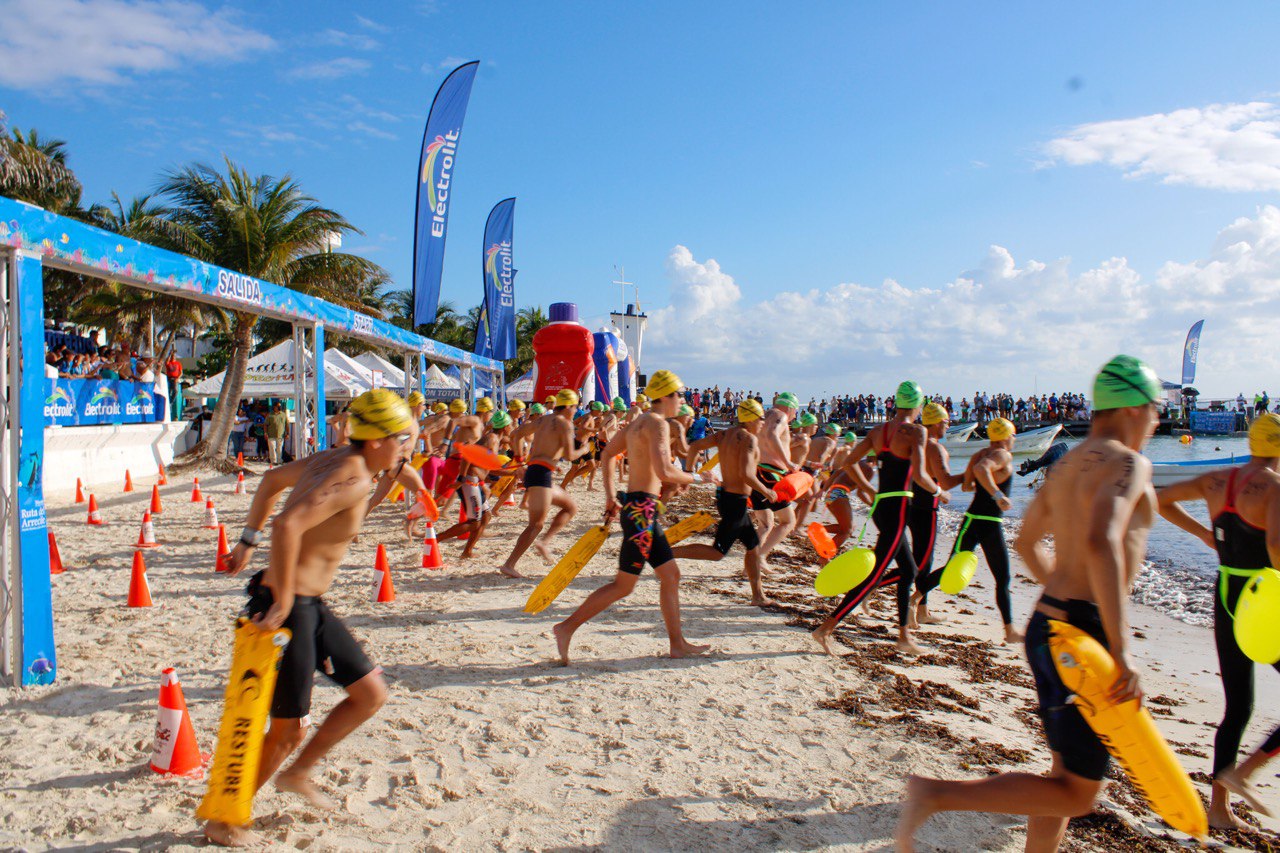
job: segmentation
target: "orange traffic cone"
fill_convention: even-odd
[[[193,489],[190,501],[193,502],[203,502],[204,498],[201,495],[198,476],[193,479]]]
[[[401,489],[397,494],[393,502],[406,502],[405,490]]]
[[[160,515],[163,511],[159,490],[159,485],[155,484],[152,491],[151,502],[149,511],[153,515]]]
[[[237,481],[233,493],[237,495],[245,494],[244,478],[244,474],[242,470],[241,472],[238,472]]]
[[[237,467],[243,467],[244,461],[243,452],[238,452],[235,463]]]
[[[204,760],[199,750],[192,723],[175,669],[171,667],[162,671],[153,753],[150,760],[150,767],[155,773],[182,775],[188,775],[203,771]]]
[[[206,501],[206,516],[204,525],[204,529],[217,529],[220,527],[215,507],[211,498]]]
[[[224,524],[218,524],[218,538],[215,568],[215,572],[226,572],[228,569],[224,560],[230,555],[230,549],[227,538]]]
[[[103,521],[94,495],[90,492],[88,500],[88,511],[87,524],[92,525],[102,525]]]
[[[127,468],[123,492],[130,492],[134,491],[134,487],[132,481],[130,472]]]
[[[167,485],[167,477],[164,465],[161,461],[158,465],[158,485]]]
[[[154,529],[150,511],[144,512],[138,541],[134,549],[154,548],[159,546],[154,537]]]
[[[48,533],[51,575],[57,575],[65,572],[65,568],[60,557],[60,553],[54,532],[50,530]]]
[[[146,567],[141,550],[135,550],[127,602],[127,607],[152,607],[152,601],[146,576]]]
[[[387,603],[395,601],[395,592],[384,544],[378,544],[375,561],[375,603]]]
[[[425,526],[424,540],[422,546],[422,568],[427,569],[438,570],[444,568],[437,539],[432,522],[428,520]]]
[[[86,499],[83,492],[83,488],[81,479],[77,477],[76,484],[76,491],[74,503],[78,504],[80,503],[84,503]]]
[[[459,504],[458,523],[460,524],[466,522],[466,515],[462,500]],[[458,539],[465,541],[470,538],[470,533],[465,532],[458,535]]]

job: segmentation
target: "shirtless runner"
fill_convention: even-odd
[[[289,628],[293,636],[281,659],[257,781],[259,789],[306,738],[315,673],[320,671],[345,689],[346,697],[332,710],[291,765],[276,775],[276,789],[301,795],[316,808],[333,809],[335,804],[311,780],[315,766],[334,746],[377,712],[388,696],[381,670],[371,662],[341,620],[331,613],[321,597],[329,590],[343,557],[365,518],[369,493],[379,472],[396,468],[409,456],[418,432],[405,399],[384,388],[361,393],[349,406],[349,444],[268,470],[256,491],[240,541],[225,559],[230,575],[246,568],[279,496],[292,487],[283,509],[272,520],[269,566],[249,580],[248,616],[265,629]],[[210,821],[203,831],[213,843],[242,847],[255,841],[253,834],[240,827]]]
[[[749,497],[753,490],[774,499],[773,489],[759,479],[757,466],[759,458],[757,435],[762,425],[763,407],[754,400],[745,400],[737,409],[738,425],[694,442],[688,446],[686,453],[687,468],[692,471],[696,459],[702,451],[716,448],[724,482],[715,495],[720,518],[713,544],[692,544],[675,546],[671,551],[675,559],[720,561],[736,543],[740,541],[747,550],[744,560],[744,570],[750,586],[753,606],[765,606],[773,603],[765,594],[762,587],[759,554],[760,539],[750,516]]]
[[[621,514],[623,541],[619,558],[619,569],[614,580],[593,592],[571,616],[553,628],[561,663],[568,666],[570,644],[575,631],[592,618],[631,593],[646,563],[653,567],[660,581],[660,606],[669,641],[670,657],[677,658],[706,653],[711,646],[688,643],[682,632],[679,599],[679,570],[659,521],[658,495],[663,483],[687,484],[694,481],[694,476],[683,471],[672,461],[669,450],[669,427],[666,420],[675,414],[680,404],[678,393],[683,387],[678,377],[669,370],[657,370],[644,390],[654,410],[637,417],[611,440],[603,455],[607,519]],[[625,450],[629,461],[628,488],[620,506],[614,492],[614,469],[610,461]]]
[[[1071,694],[1057,674],[1049,644],[1050,620],[1064,621],[1086,632],[1109,648],[1118,669],[1110,697],[1116,703],[1142,698],[1139,677],[1127,656],[1128,627],[1125,611],[1128,594],[1145,556],[1147,537],[1157,504],[1151,485],[1151,464],[1140,452],[1157,425],[1161,385],[1152,369],[1133,357],[1119,355],[1102,368],[1093,385],[1094,416],[1087,439],[1063,456],[1027,509],[1015,547],[1044,590],[1026,629],[1026,652],[1035,682],[1046,738],[1053,757],[1049,774],[1005,773],[975,781],[952,781],[910,776],[896,834],[898,851],[912,851],[914,834],[930,815],[946,810],[1029,815],[1026,849],[1049,852],[1059,847],[1070,817],[1088,814],[1102,788],[1110,759],[1106,748],[1071,700]],[[1043,542],[1052,535],[1056,551],[1052,555]]]
[[[808,514],[823,491],[822,476],[832,460],[839,445],[840,427],[834,423],[828,423],[823,428],[821,434],[810,438],[805,455],[801,457],[796,457],[794,442],[792,459],[801,458],[801,469],[814,477],[814,485],[808,492],[797,500],[797,513],[796,528],[802,530]]]
[[[940,506],[939,498],[920,489],[911,499],[909,526],[913,556],[917,569],[917,592],[912,594],[909,627],[918,628],[920,624],[932,624],[940,621],[929,613],[927,605],[920,593],[920,581],[927,578],[933,569],[937,532],[938,513]],[[922,411],[921,423],[926,429],[925,468],[932,479],[946,490],[963,485],[966,476],[951,474],[949,466],[950,456],[941,441],[949,425],[949,412],[937,402],[928,402]]]
[[[558,460],[563,459],[571,462],[591,452],[590,446],[585,444],[575,449],[573,417],[579,401],[578,394],[570,389],[562,389],[554,398],[554,413],[550,416],[541,416],[516,432],[525,441],[524,431],[530,432],[528,457],[524,480],[529,522],[519,536],[510,554],[498,571],[512,578],[523,578],[517,568],[518,562],[532,544],[547,565],[553,563],[548,545],[555,536],[576,515],[577,505],[565,490],[553,482]],[[539,537],[551,506],[557,507],[558,511],[546,533]]]
[[[789,425],[799,407],[799,401],[792,392],[784,392],[775,396],[772,407],[766,412],[758,437],[760,456],[758,476],[761,481],[772,488],[781,478],[799,469],[798,464],[793,463],[790,453]],[[760,562],[763,570],[768,568],[768,558],[773,549],[794,529],[796,520],[794,507],[790,502],[767,498],[764,494],[757,491],[751,495],[751,507],[761,528]]]

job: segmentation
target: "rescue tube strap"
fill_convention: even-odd
[[[1219,581],[1218,588],[1220,600],[1224,609],[1232,619],[1236,618],[1227,603],[1228,585],[1228,577],[1239,577],[1250,578],[1254,577],[1259,573],[1266,570],[1266,568],[1252,569],[1240,569],[1219,565]]]

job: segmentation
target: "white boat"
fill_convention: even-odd
[[[977,422],[969,422],[951,426],[946,431],[942,439],[943,444],[949,449],[955,444],[959,444],[968,440],[977,427]]]
[[[1047,451],[1062,429],[1062,425],[1053,425],[1018,434],[1015,439],[1012,452],[1014,456],[1029,456],[1038,457]],[[947,441],[944,445],[953,460],[966,460],[971,457],[979,450],[990,445],[984,439],[954,443]]]
[[[1192,478],[1206,472],[1241,465],[1251,460],[1249,454],[1234,455],[1212,459],[1177,462],[1157,462],[1152,464],[1152,479],[1154,487],[1161,487]]]

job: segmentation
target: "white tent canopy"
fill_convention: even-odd
[[[373,386],[373,374],[367,367],[339,350],[332,348],[326,348],[325,353],[326,368],[331,372],[336,372],[345,382],[359,386],[361,391],[370,390]]]
[[[295,394],[295,376],[296,354],[293,340],[287,340],[249,359],[241,398],[279,397],[292,398]],[[351,400],[367,388],[349,372],[326,357],[325,372],[325,394],[328,399]],[[195,384],[185,391],[187,397],[214,397],[221,394],[226,375],[225,371]],[[309,351],[304,350],[304,376],[309,384],[314,376],[314,359]],[[327,355],[337,351],[328,350]]]
[[[403,370],[375,353],[367,351],[356,356],[354,360],[370,370],[374,375],[377,387],[385,387],[404,392],[405,379]],[[378,371],[382,374],[381,378],[377,377]]]
[[[508,399],[519,399],[525,402],[531,402],[533,399],[534,387],[534,378],[533,371],[531,370],[510,384],[506,386],[506,395]]]
[[[462,385],[459,381],[447,375],[437,366],[433,364],[428,366],[424,379],[424,395],[431,399],[441,399],[457,397],[461,394]]]

